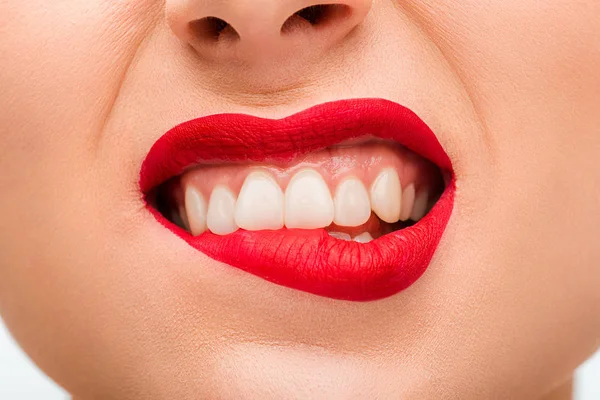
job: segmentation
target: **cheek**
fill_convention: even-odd
[[[55,1],[9,2],[0,3],[0,22],[3,32],[0,42],[0,53],[11,55],[1,60],[0,97],[0,185],[3,189],[0,198],[0,209],[4,210],[0,223],[0,312],[12,329],[20,329],[15,334],[30,344],[27,351],[44,352],[38,333],[43,331],[50,347],[54,338],[59,348],[66,344],[60,338],[58,326],[91,326],[81,317],[87,313],[75,315],[64,307],[80,295],[83,303],[90,299],[85,296],[86,282],[93,282],[92,272],[99,261],[98,255],[103,244],[99,234],[92,240],[99,248],[82,246],[81,238],[89,237],[94,231],[85,226],[86,216],[97,214],[99,185],[94,178],[94,141],[106,121],[112,103],[119,90],[119,83],[156,14],[160,9],[155,1],[117,2],[92,1],[78,2],[59,0]],[[72,336],[73,347],[83,349],[90,344]],[[78,239],[71,234],[81,234]],[[78,257],[86,257],[83,263]]]
[[[2,59],[2,69],[0,107],[3,111],[0,117],[0,145],[3,150],[0,159],[0,177],[2,185],[11,189],[0,200],[1,209],[20,210],[24,215],[34,213],[57,191],[66,190],[62,185],[71,179],[85,181],[94,160],[95,142],[108,117],[111,105],[119,91],[119,84],[128,66],[132,61],[157,9],[156,2],[76,2],[60,0],[52,2],[3,2],[0,6],[0,24],[5,28],[0,43],[2,53],[12,55]],[[20,226],[17,222],[23,215],[9,215],[0,224]],[[56,211],[62,209],[57,203]]]
[[[504,365],[510,365],[513,371],[542,371],[535,363],[545,364],[545,378],[568,370],[565,365],[574,367],[597,347],[600,330],[600,291],[600,250],[596,242],[600,234],[600,170],[597,166],[600,143],[597,94],[600,87],[600,48],[598,44],[600,3],[593,1],[573,3],[542,1],[427,2],[406,3],[437,43],[457,75],[461,77],[482,125],[482,133],[490,150],[489,171],[478,167],[470,170],[460,187],[456,222],[458,229],[455,243],[461,246],[454,255],[448,255],[448,273],[465,273],[466,281],[451,283],[477,311],[463,315],[464,332],[473,316],[472,326],[485,338],[485,348],[472,352],[490,357],[499,378]]]
[[[430,34],[435,40],[455,71],[462,79],[481,118],[489,130],[503,133],[492,140],[495,147],[528,128],[522,122],[532,125],[542,123],[557,130],[550,120],[560,117],[567,121],[570,113],[580,113],[589,116],[595,103],[597,88],[600,84],[600,73],[596,67],[600,62],[600,49],[598,43],[600,3],[592,0],[570,3],[559,1],[508,1],[487,0],[438,3],[422,1],[411,6]]]
[[[49,172],[45,168],[57,164],[56,159],[66,160],[77,157],[89,158],[89,154],[74,154],[75,148],[80,152],[92,148],[94,137],[102,128],[119,88],[119,84],[128,66],[132,61],[157,8],[155,2],[144,1],[136,2],[76,2],[60,0],[53,2],[31,2],[27,3],[5,2],[0,7],[0,23],[4,29],[1,44],[3,53],[12,55],[2,60],[2,93],[0,107],[4,110],[0,119],[2,130],[2,146],[10,150],[0,161],[3,172],[9,167],[41,177]]]

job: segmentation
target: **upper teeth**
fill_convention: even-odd
[[[311,229],[324,228],[334,223],[339,226],[359,226],[368,221],[372,211],[383,221],[390,223],[409,219],[418,220],[424,216],[429,205],[429,191],[423,187],[416,194],[414,184],[410,184],[403,189],[395,168],[385,168],[377,176],[369,191],[361,180],[353,176],[347,177],[337,185],[334,196],[320,173],[316,170],[307,168],[299,171],[292,177],[284,193],[275,179],[269,172],[261,170],[251,172],[245,179],[237,198],[230,188],[222,184],[213,188],[208,204],[199,189],[193,183],[187,183],[185,189],[185,212],[180,211],[192,234],[199,235],[208,229],[215,234],[224,235],[234,232],[239,228],[247,230],[281,229],[285,226],[289,228]],[[369,232],[355,237],[355,241],[366,242],[373,240]],[[332,233],[333,236],[349,240],[351,236],[341,233]]]
[[[210,231],[216,234],[225,235],[234,232],[239,228],[235,220],[236,200],[235,196],[227,186],[219,185],[214,188],[209,201],[207,220],[207,226]]]
[[[250,173],[244,182],[240,191],[235,210],[235,221],[238,227],[248,230],[281,229],[284,225],[284,194],[279,186],[272,176],[265,172],[259,171]]]
[[[191,232],[195,235],[204,232],[207,228],[206,220],[207,214],[207,209],[206,202],[202,194],[191,186],[187,186],[185,193],[185,210],[188,217],[188,222]]]
[[[289,183],[285,193],[285,225],[289,228],[293,228],[312,229],[329,226],[333,221],[335,207],[328,187],[321,175],[316,171],[311,169],[307,169],[296,174]]]
[[[336,225],[343,226],[359,226],[367,222],[371,214],[371,205],[368,192],[362,182],[357,177],[349,177],[340,183],[336,190],[334,198],[335,212],[334,221]]]
[[[402,190],[400,180],[396,171],[392,168],[386,168],[380,172],[371,188],[371,206],[373,210],[378,216],[382,220],[389,223],[393,223],[398,220],[401,210],[402,197],[401,194]],[[397,201],[390,201],[390,199],[397,199]]]

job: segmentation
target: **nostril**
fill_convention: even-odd
[[[202,40],[208,41],[231,40],[235,40],[239,39],[239,35],[235,29],[228,23],[224,20],[216,17],[207,17],[192,21],[189,24],[190,29],[195,37]]]
[[[328,10],[328,6],[324,5],[315,5],[313,6],[307,7],[301,10],[296,13],[299,17],[303,18],[313,25],[320,23],[324,19],[326,15]]]
[[[345,19],[350,15],[351,11],[350,7],[340,4],[320,4],[307,7],[300,10],[295,13],[286,20],[281,29],[281,33],[284,34],[289,33],[299,28],[314,27],[323,27],[331,24],[339,20]]]

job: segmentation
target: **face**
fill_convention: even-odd
[[[252,398],[313,397],[434,399],[527,398],[543,395],[567,380],[573,369],[597,348],[600,338],[600,225],[599,115],[597,94],[600,87],[600,1],[585,0],[577,2],[522,0],[516,1],[340,0],[310,24],[310,15],[295,13],[319,2],[307,0],[166,0],[7,1],[0,2],[1,59],[0,172],[0,313],[18,342],[40,367],[77,398],[196,398]],[[373,301],[344,301],[276,284],[215,259],[210,252],[199,250],[155,218],[139,185],[141,166],[154,143],[173,127],[185,121],[214,114],[237,113],[272,119],[283,118],[322,103],[350,98],[382,98],[410,108],[431,128],[451,162],[456,188],[453,210],[427,271],[409,288]],[[373,156],[391,148],[357,144],[352,151]]]

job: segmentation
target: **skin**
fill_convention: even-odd
[[[79,399],[252,398],[569,399],[571,373],[600,345],[600,223],[599,115],[597,94],[600,87],[600,2],[593,0],[447,0],[340,0],[357,11],[353,20],[331,19],[329,34],[313,33],[305,24],[282,38],[278,29],[292,13],[313,3],[302,0],[85,0],[0,0],[0,155],[0,314],[24,350],[48,375]],[[454,214],[430,268],[415,285],[394,297],[371,303],[340,302],[280,287],[214,261],[196,251],[158,224],[145,208],[138,189],[139,168],[152,143],[177,123],[218,112],[243,112],[276,119],[321,102],[352,97],[384,97],[412,108],[431,126],[454,163],[458,185]],[[232,22],[242,38],[224,47],[211,46],[184,29],[191,20],[212,15]]]

